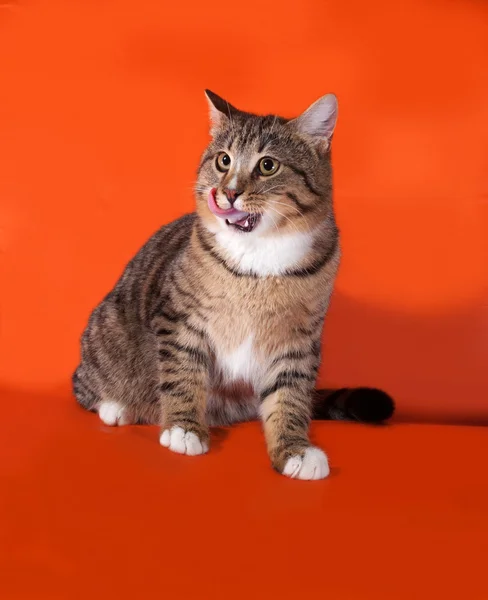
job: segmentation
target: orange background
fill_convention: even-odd
[[[191,190],[198,159],[207,141],[207,108],[202,89],[209,87],[244,109],[295,115],[322,94],[333,90],[340,99],[340,114],[334,152],[337,215],[343,234],[344,257],[328,322],[322,380],[334,385],[367,384],[382,386],[397,398],[399,417],[457,420],[488,419],[486,360],[488,349],[487,283],[488,279],[488,131],[487,6],[481,1],[346,2],[316,1],[272,3],[252,0],[244,4],[205,2],[52,1],[46,2],[0,2],[0,233],[2,274],[0,384],[7,389],[42,390],[65,399],[68,378],[78,359],[78,339],[90,311],[116,280],[127,261],[155,229],[194,207]]]
[[[208,87],[243,109],[294,116],[319,96],[332,90],[339,96],[340,112],[334,147],[337,216],[343,235],[344,256],[327,325],[322,383],[381,386],[397,398],[399,420],[488,423],[488,8],[483,0],[318,0],[169,2],[144,0],[0,0],[0,386],[1,394],[0,595],[1,599],[142,598],[329,598],[333,600],[439,598],[486,600],[488,430],[482,428],[400,424],[378,429],[339,423],[315,423],[311,435],[331,454],[332,478],[317,484],[290,482],[270,470],[258,423],[213,433],[211,454],[199,460],[176,456],[158,448],[156,428],[106,428],[93,416],[78,409],[69,392],[69,377],[78,360],[78,339],[90,311],[115,282],[125,264],[156,228],[193,208],[191,189],[200,154],[207,141],[207,109],[202,89]]]

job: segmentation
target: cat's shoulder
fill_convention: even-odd
[[[155,241],[168,240],[170,236],[187,233],[190,237],[192,229],[197,217],[196,213],[192,212],[184,215],[162,226],[149,238],[148,243],[154,240]]]

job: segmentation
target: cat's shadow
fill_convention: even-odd
[[[211,427],[210,432],[210,444],[213,450],[219,451],[222,447],[225,441],[229,435],[229,427]]]

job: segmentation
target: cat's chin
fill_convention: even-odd
[[[249,233],[257,227],[261,220],[261,214],[249,214],[248,216],[240,220],[232,223],[227,219],[225,220],[227,227],[231,228],[243,233]]]

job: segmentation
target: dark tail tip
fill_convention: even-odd
[[[349,420],[370,423],[381,423],[391,418],[395,409],[394,401],[387,393],[377,388],[360,387],[358,388],[343,388],[335,391],[327,390],[317,390],[313,414],[313,418],[322,420],[326,419]]]

